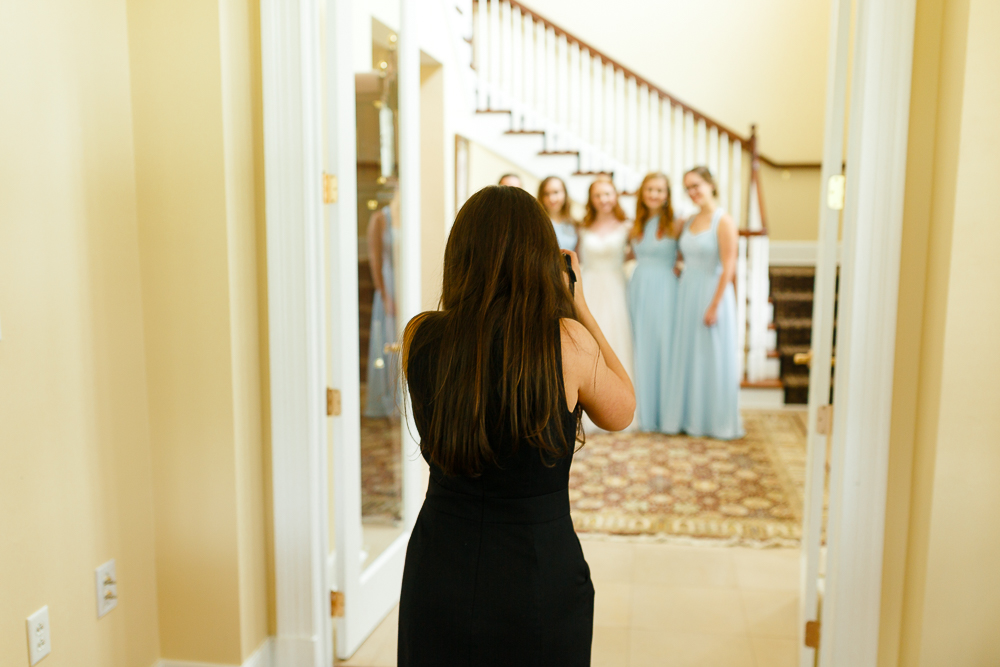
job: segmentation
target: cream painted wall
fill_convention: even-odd
[[[444,250],[446,241],[446,231],[452,224],[447,218],[445,175],[447,154],[444,110],[445,100],[445,77],[443,68],[439,65],[423,65],[421,69],[420,108],[421,172],[421,265],[422,310],[436,310],[440,298]],[[450,144],[454,152],[454,139]]]
[[[766,211],[769,236],[772,241],[815,241],[818,236],[818,221],[821,187],[821,173],[819,169],[802,169],[780,170],[761,164],[761,190]]]
[[[25,618],[43,605],[49,606],[53,651],[42,667],[148,667],[159,657],[153,519],[152,475],[138,247],[126,7],[124,0],[40,1],[0,3],[0,263],[0,635],[0,665],[28,666]],[[119,606],[102,619],[95,617],[95,568],[112,557],[117,561]]]
[[[253,129],[256,36],[251,32],[257,10],[252,0],[221,0],[217,2],[128,0],[128,7],[143,308],[153,449],[153,487],[155,504],[160,636],[163,658],[239,665],[264,639],[267,632],[267,590],[258,323],[256,174],[259,136]]]
[[[934,76],[934,51],[938,49],[936,102],[926,81],[915,87],[911,112],[925,128],[935,127],[932,170],[915,160],[930,157],[927,137],[917,137],[907,173],[907,206],[910,216],[905,223],[903,280],[919,268],[920,240],[926,238],[926,262],[922,319],[913,287],[901,290],[900,325],[922,320],[922,336],[900,332],[908,349],[919,349],[919,372],[900,362],[901,345],[897,343],[896,389],[916,378],[917,390],[897,396],[894,410],[886,552],[881,665],[983,665],[1000,663],[1000,639],[994,629],[1000,614],[1000,579],[994,574],[1000,555],[1000,520],[995,516],[1000,497],[995,480],[1000,473],[1000,450],[996,447],[1000,423],[1000,349],[989,343],[1000,334],[1000,302],[996,292],[1000,271],[994,256],[1000,241],[1000,231],[990,222],[995,205],[990,196],[1000,175],[1000,133],[994,119],[1000,97],[1000,6],[989,0],[919,0],[915,71]],[[909,517],[902,508],[909,496]],[[897,528],[905,520],[908,531]]]
[[[469,191],[470,195],[489,185],[497,185],[501,176],[507,173],[515,173],[521,177],[523,188],[533,195],[537,194],[540,179],[528,173],[505,159],[482,146],[474,142],[470,142],[469,151]]]
[[[705,0],[701,2],[621,0],[612,7],[596,0],[528,0],[529,7],[657,85],[744,135],[752,123],[758,123],[762,153],[782,162],[809,162],[821,160],[823,131],[829,15],[829,3],[794,0],[769,0],[765,2],[746,2],[739,0]]]

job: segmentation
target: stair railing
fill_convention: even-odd
[[[576,154],[578,167],[572,175],[610,174],[621,192],[634,192],[646,172],[661,171],[671,177],[672,196],[678,211],[691,211],[693,207],[684,189],[681,176],[695,165],[706,165],[717,179],[720,205],[732,215],[740,231],[739,254],[736,282],[741,377],[752,384],[778,376],[767,364],[769,310],[768,241],[759,174],[759,161],[771,162],[758,153],[755,127],[747,138],[682,101],[515,0],[471,0],[472,69],[475,73],[477,111],[510,111],[512,133],[535,133],[543,135],[542,154]]]

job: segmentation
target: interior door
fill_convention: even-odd
[[[834,360],[833,355],[838,257],[838,238],[844,194],[843,158],[844,154],[848,59],[851,13],[851,0],[832,0],[828,68],[824,148],[818,242],[812,322],[808,411],[808,447],[804,526],[802,549],[800,611],[800,667],[813,667],[816,662],[817,648],[821,633],[819,622],[822,601],[824,518],[828,441],[832,424],[831,381]]]
[[[327,140],[326,159],[330,199],[334,199],[327,232],[329,375],[335,398],[330,426],[333,539],[329,561],[336,618],[336,657],[349,658],[398,602],[406,545],[416,514],[421,462],[406,424],[405,397],[399,382],[398,338],[406,321],[415,311],[405,286],[420,283],[419,263],[408,261],[407,245],[419,236],[419,218],[400,205],[399,142],[400,111],[395,61],[398,37],[385,26],[373,27],[373,68],[353,61],[351,1],[328,1],[322,22],[324,50],[324,122]]]

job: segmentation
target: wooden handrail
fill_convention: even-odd
[[[602,63],[611,65],[613,69],[622,71],[625,77],[635,79],[638,85],[645,85],[650,91],[654,91],[660,98],[668,100],[672,105],[679,106],[685,111],[691,113],[696,120],[703,120],[707,127],[714,127],[721,133],[727,135],[731,140],[740,141],[745,151],[750,139],[715,120],[688,104],[621,64],[583,40],[567,31],[523,4],[517,0],[501,0],[521,10],[522,15],[526,14],[554,31],[556,35],[565,37],[568,43],[575,43],[582,49],[589,51],[592,57],[597,57]],[[821,168],[822,163],[778,163],[763,155],[758,154],[758,158],[770,166],[781,169],[794,169]],[[479,4],[480,0],[471,0],[475,4]]]

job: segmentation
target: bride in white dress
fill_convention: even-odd
[[[631,224],[618,202],[618,194],[610,179],[600,177],[591,184],[579,245],[582,279],[590,310],[631,378],[633,373],[632,334],[626,298],[626,281],[624,264]],[[584,430],[589,433],[601,431],[584,415]],[[634,430],[634,422],[625,430]]]

